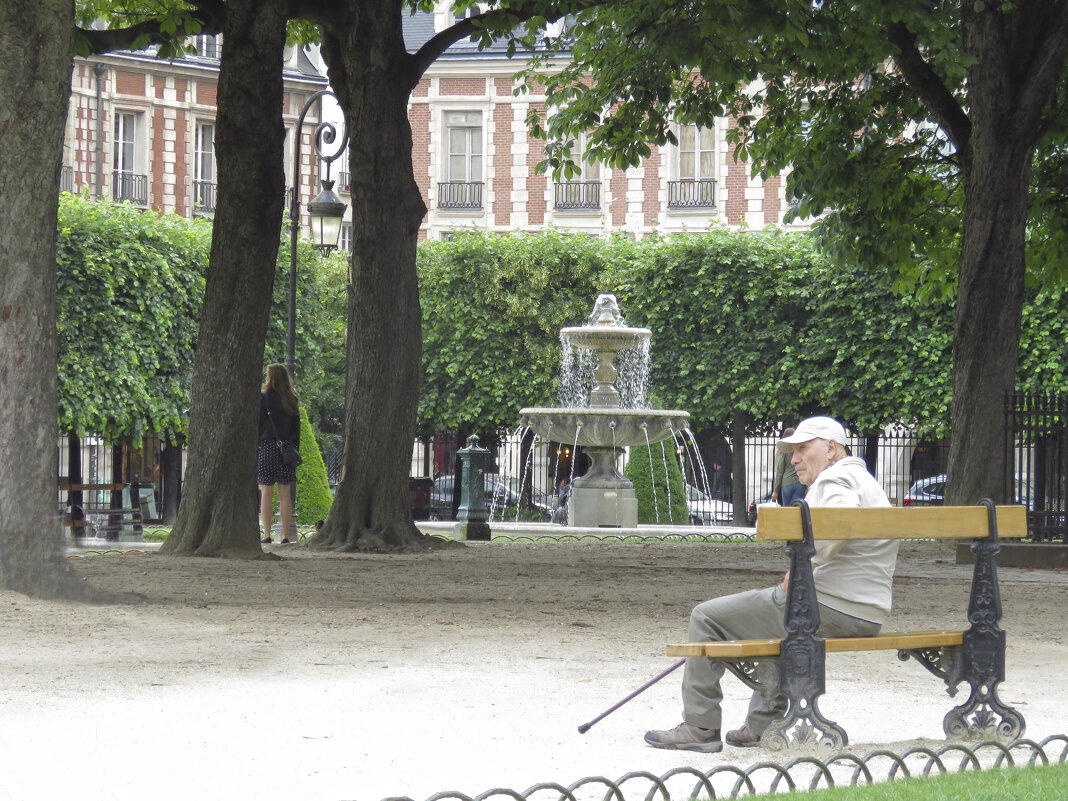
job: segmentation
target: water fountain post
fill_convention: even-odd
[[[461,460],[461,499],[457,515],[457,523],[454,529],[454,537],[459,540],[478,540],[487,541],[491,539],[490,527],[488,522],[489,512],[485,502],[485,476],[489,463],[490,451],[479,446],[479,439],[477,435],[471,435],[468,439],[467,447],[457,451],[457,455]]]

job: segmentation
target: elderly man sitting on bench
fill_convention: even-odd
[[[860,637],[877,635],[891,607],[892,583],[898,548],[898,540],[820,540],[812,559],[813,575],[820,607],[819,636]],[[835,419],[820,416],[803,420],[792,434],[777,442],[778,450],[790,454],[801,483],[807,486],[805,499],[811,507],[890,507],[888,497],[860,459],[847,454],[845,428]],[[716,598],[696,606],[690,616],[689,637],[690,642],[760,638],[783,638],[787,633],[784,626],[787,576],[782,585]],[[723,750],[720,736],[723,664],[704,657],[690,657],[686,662],[682,685],[683,723],[672,729],[647,731],[644,741],[657,748],[689,750],[709,753]],[[726,743],[740,747],[757,746],[766,727],[786,713],[786,699],[781,695],[769,700],[754,691],[744,726],[725,735]]]

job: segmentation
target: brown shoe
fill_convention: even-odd
[[[726,743],[735,747],[747,748],[758,747],[761,742],[761,736],[753,734],[745,725],[742,728],[730,731],[724,737]]]
[[[687,723],[683,723],[670,730],[654,730],[646,732],[644,739],[646,743],[656,748],[695,751],[707,753],[721,752],[723,745],[719,736],[719,729],[703,729]]]

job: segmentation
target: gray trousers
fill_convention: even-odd
[[[786,594],[780,586],[729,595],[707,601],[694,608],[689,622],[689,642],[747,639],[782,638],[786,636],[784,621]],[[686,660],[682,685],[683,721],[702,728],[720,729],[722,692],[720,682],[725,669],[722,664],[704,657],[691,657]],[[829,637],[874,636],[880,632],[880,624],[853,617],[820,604],[820,636]],[[758,692],[753,692],[745,725],[754,734],[761,735],[769,724],[786,714],[787,698],[781,695],[767,700]]]

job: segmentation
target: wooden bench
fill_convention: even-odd
[[[997,574],[998,537],[1026,537],[1026,509],[1022,506],[995,506],[988,499],[973,507],[853,508],[811,508],[802,500],[789,507],[759,507],[756,540],[786,542],[790,564],[784,638],[677,644],[667,646],[668,656],[709,658],[719,661],[745,684],[768,697],[783,694],[789,702],[785,718],[772,724],[762,735],[761,746],[778,752],[798,745],[836,751],[849,744],[844,728],[820,715],[818,699],[825,691],[825,655],[830,652],[894,650],[902,661],[913,658],[946,683],[950,697],[957,695],[957,686],[965,681],[971,689],[968,699],[945,714],[943,729],[948,738],[991,736],[1010,742],[1024,735],[1024,716],[998,699],[997,687],[1005,678],[1005,632],[998,626],[1002,612]],[[873,637],[823,638],[815,635],[820,623],[811,563],[815,540],[864,539],[929,539],[971,539],[975,562],[965,630],[890,632]]]
[[[118,539],[125,528],[132,527],[134,533],[140,535],[142,531],[142,516],[140,508],[119,508],[91,503],[83,503],[78,506],[78,517],[70,498],[71,492],[120,492],[128,485],[121,483],[62,483],[57,486],[59,491],[68,493],[67,502],[62,510],[64,527],[76,529],[75,536],[85,536],[84,530],[92,525],[87,515],[106,516],[107,522],[102,526],[94,526],[96,532],[102,534],[105,539]]]

